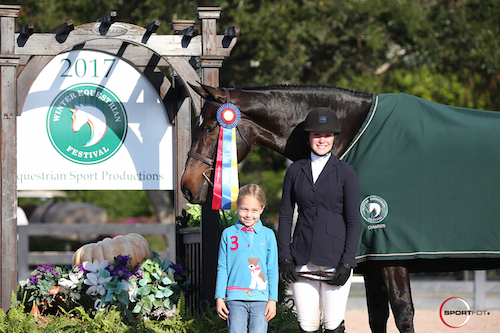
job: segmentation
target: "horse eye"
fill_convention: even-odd
[[[206,133],[210,133],[214,131],[215,130],[215,126],[206,126],[205,129]]]

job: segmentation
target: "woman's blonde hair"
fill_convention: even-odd
[[[239,206],[240,202],[244,197],[248,196],[252,196],[258,200],[264,208],[266,204],[266,197],[264,192],[260,186],[256,184],[248,184],[246,185],[245,185],[240,188],[236,204]]]

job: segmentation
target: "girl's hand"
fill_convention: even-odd
[[[228,318],[229,311],[227,307],[226,306],[224,299],[220,298],[217,298],[216,301],[217,312],[220,318],[224,319],[222,320],[227,320]]]
[[[276,301],[272,300],[271,300],[267,302],[267,305],[265,309],[265,321],[268,322],[276,316]]]

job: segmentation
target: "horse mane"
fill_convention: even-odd
[[[350,95],[356,97],[370,98],[373,94],[364,92],[361,92],[339,87],[323,85],[296,85],[278,84],[276,85],[261,86],[245,87],[239,87],[234,89],[245,91],[253,91],[276,90],[300,90],[304,91],[309,90],[309,91],[328,90],[335,90],[339,92],[346,93]]]

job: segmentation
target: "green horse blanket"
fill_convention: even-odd
[[[355,167],[360,183],[360,194],[361,232],[357,258],[358,262],[369,260],[441,259],[489,258],[500,267],[500,193],[500,112],[484,111],[443,105],[405,94],[382,94],[375,97],[368,117],[346,152],[341,158]]]

